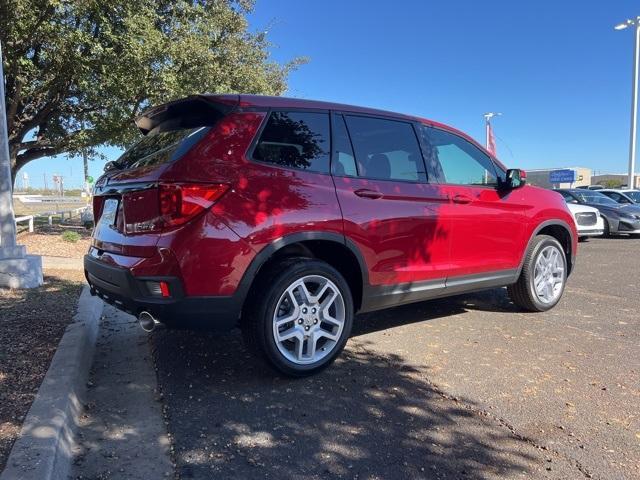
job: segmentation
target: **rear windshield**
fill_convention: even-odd
[[[134,169],[142,167],[153,166],[170,162],[180,157],[200,139],[204,136],[209,129],[208,127],[202,127],[198,128],[174,130],[156,133],[152,133],[143,137],[121,156],[116,162],[116,168],[121,169]]]

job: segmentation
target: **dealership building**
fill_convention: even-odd
[[[528,183],[534,185],[545,188],[574,188],[582,186],[588,186],[592,184],[592,169],[581,167],[570,167],[568,168],[540,169],[526,170]]]

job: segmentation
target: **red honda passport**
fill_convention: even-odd
[[[83,264],[92,292],[122,310],[137,316],[142,327],[150,331],[158,322],[174,328],[202,328],[223,331],[239,326],[248,345],[276,369],[292,377],[312,374],[327,366],[341,351],[348,339],[355,314],[482,289],[506,286],[513,303],[527,311],[546,311],[559,302],[576,259],[577,237],[574,222],[560,194],[526,185],[524,171],[507,168],[468,136],[448,126],[425,119],[362,107],[287,98],[245,95],[197,95],[149,109],[135,121],[144,136],[115,162],[109,163],[94,192],[95,227],[92,244]]]

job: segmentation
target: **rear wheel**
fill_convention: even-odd
[[[553,237],[546,235],[539,235],[534,239],[527,252],[521,274],[516,283],[508,287],[508,294],[515,304],[526,310],[539,312],[551,309],[559,302],[565,288],[567,276],[567,262],[565,253],[559,242]]]
[[[289,259],[272,266],[260,276],[251,292],[252,298],[247,299],[248,305],[242,321],[243,335],[248,346],[277,370],[287,375],[299,377],[314,374],[329,365],[342,352],[350,333],[353,321],[353,303],[348,285],[340,273],[325,262],[306,258]]]
[[[603,218],[604,229],[603,230],[603,236],[606,237],[610,237],[611,235],[610,227],[609,223],[606,218]]]

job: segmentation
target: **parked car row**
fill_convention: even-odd
[[[640,237],[640,204],[635,199],[640,200],[640,191],[631,189],[625,190],[606,189],[598,190],[579,189],[557,189],[556,191],[562,195],[574,215],[580,237],[584,237],[598,234],[589,232],[597,231],[597,222],[594,222],[593,216],[587,212],[579,212],[575,207],[590,207],[598,212],[602,220],[602,233],[607,236],[625,234],[634,237]]]

